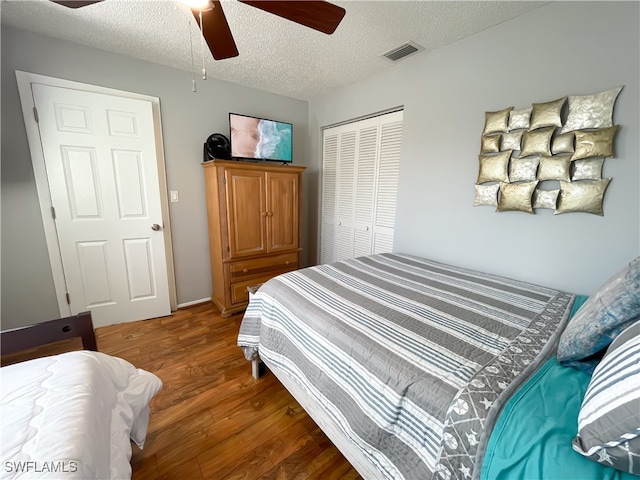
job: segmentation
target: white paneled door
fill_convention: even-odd
[[[148,101],[37,84],[32,84],[32,90],[37,116],[63,269],[72,314],[90,310],[96,326],[170,315],[169,287],[167,273],[152,106]]]

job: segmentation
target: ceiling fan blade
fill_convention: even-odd
[[[288,0],[282,1],[260,0],[238,0],[242,3],[247,4],[273,14],[319,31],[328,34],[332,34],[340,23],[345,14],[345,9],[326,1],[306,0]]]
[[[217,0],[210,0],[211,9],[202,11],[203,35],[208,46],[214,58],[218,60],[235,57],[239,54],[233,37],[220,2]],[[200,11],[196,9],[192,9],[192,12],[197,22],[200,26]]]
[[[85,0],[50,0],[55,3],[70,8],[79,8],[94,4],[99,3],[103,0],[83,1]]]

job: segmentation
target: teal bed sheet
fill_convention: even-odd
[[[577,421],[579,410],[591,376],[572,368],[560,366],[554,356],[544,364],[513,396],[505,406],[495,426],[488,443],[480,475],[480,480],[638,480],[639,477],[604,466],[587,459],[572,449],[571,442],[577,431]],[[575,299],[572,315],[587,298],[581,296]]]

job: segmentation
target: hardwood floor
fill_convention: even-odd
[[[154,373],[162,379],[164,387],[151,402],[151,415],[148,435],[144,450],[135,449],[132,458],[133,480],[162,479],[357,479],[361,478],[287,391],[269,371],[258,381],[250,375],[251,367],[235,344],[242,314],[224,320],[209,303],[177,311],[169,317],[98,328],[96,332],[99,350],[127,360],[136,366]]]

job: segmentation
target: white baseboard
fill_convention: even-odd
[[[209,302],[211,301],[211,297],[206,297],[208,298],[203,298],[201,299],[183,303],[178,304],[177,307],[178,309],[187,307],[204,303]]]

